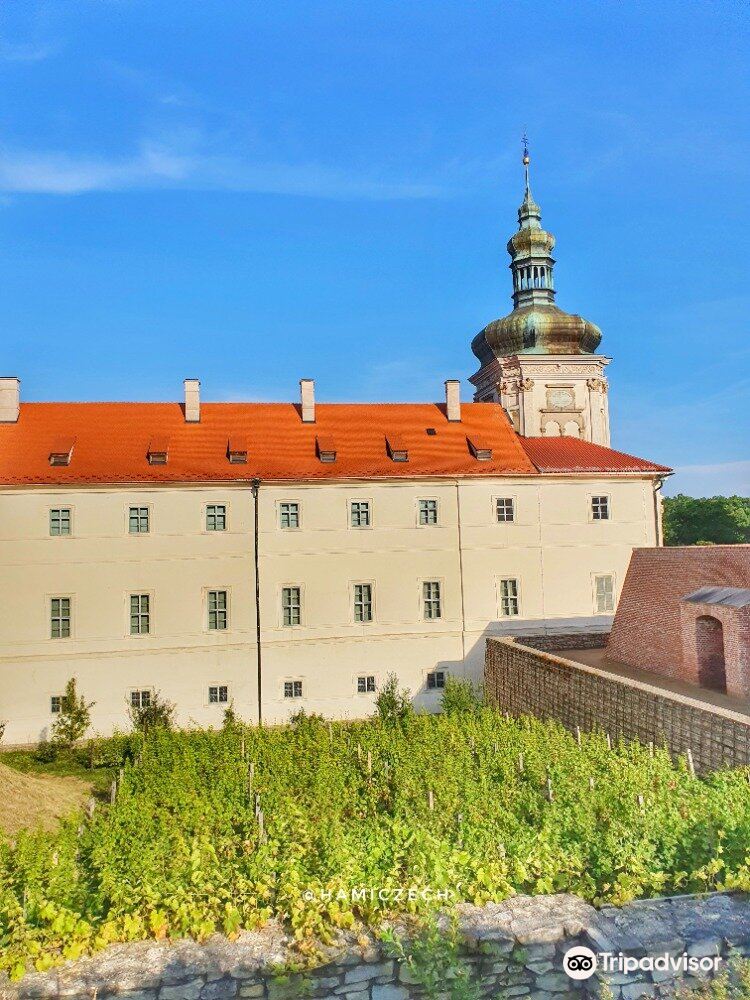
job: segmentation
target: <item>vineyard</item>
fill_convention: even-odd
[[[221,731],[155,732],[145,738],[134,735],[107,744],[116,764],[123,763],[110,802],[70,820],[54,833],[26,833],[0,847],[0,966],[16,977],[31,966],[41,969],[116,941],[186,935],[202,938],[217,930],[230,935],[277,916],[294,932],[302,958],[339,928],[379,924],[388,912],[423,912],[446,901],[501,899],[512,893],[574,892],[594,902],[750,884],[750,786],[745,770],[695,778],[686,760],[672,761],[666,751],[630,744],[611,744],[604,735],[572,736],[559,726],[527,719],[508,721],[490,708],[464,715],[417,716],[389,724],[373,721],[338,725],[305,718],[294,726],[265,730],[233,725]]]

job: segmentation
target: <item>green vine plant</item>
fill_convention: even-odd
[[[479,984],[471,980],[471,967],[461,960],[459,935],[455,916],[441,918],[433,914],[421,921],[416,933],[408,935],[399,933],[390,928],[382,929],[379,935],[387,954],[408,970],[409,979],[424,990],[427,1000],[446,998],[450,1000],[478,1000],[481,995]]]

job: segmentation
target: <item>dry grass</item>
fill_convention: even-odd
[[[0,763],[0,832],[13,837],[21,828],[40,827],[51,830],[62,817],[83,805],[91,791],[91,785],[75,777],[41,776],[21,773]]]

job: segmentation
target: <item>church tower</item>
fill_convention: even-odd
[[[603,335],[597,326],[578,315],[568,314],[555,305],[554,260],[552,254],[555,244],[554,236],[541,227],[541,211],[530,191],[528,148],[524,139],[523,161],[525,176],[525,195],[518,212],[519,227],[507,244],[513,283],[513,310],[506,316],[487,325],[472,341],[472,350],[480,362],[480,369],[470,380],[476,388],[474,401],[500,401],[517,431],[526,436],[572,436],[609,447],[608,387],[604,369],[610,359],[595,353]]]

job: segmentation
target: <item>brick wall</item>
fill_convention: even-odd
[[[677,755],[691,749],[697,770],[703,771],[750,764],[750,716],[702,703],[694,699],[521,645],[510,638],[487,640],[485,671],[485,690],[490,703],[514,715],[530,714],[540,718],[556,719],[572,731],[578,725],[583,730],[602,729],[613,737],[665,744]]]
[[[697,683],[694,669],[689,665],[683,666],[680,603],[682,598],[704,586],[750,588],[750,545],[716,545],[637,549],[633,552],[621,593],[607,648],[610,658],[664,675]]]
[[[521,636],[517,637],[520,643],[533,648],[550,652],[574,649],[593,649],[606,647],[609,633],[605,632],[580,632],[559,634]]]

